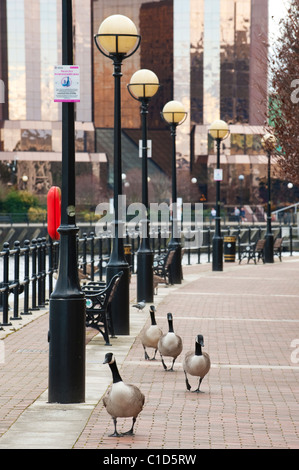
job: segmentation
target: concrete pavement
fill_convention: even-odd
[[[0,345],[4,346],[4,359],[0,365],[0,449],[139,449],[258,449],[299,449],[299,258],[285,257],[281,263],[276,258],[274,264],[224,263],[224,272],[212,272],[211,263],[184,267],[184,280],[182,284],[168,287],[160,286],[154,300],[157,310],[156,318],[163,331],[167,331],[166,313],[173,312],[175,331],[183,338],[184,350],[175,363],[174,372],[165,372],[158,357],[158,361],[145,361],[139,333],[150,323],[148,306],[141,312],[131,307],[130,335],[113,339],[112,347],[107,349],[101,336],[87,330],[86,365],[86,400],[84,404],[63,405],[47,403],[48,359],[48,313],[41,312],[22,328],[4,337],[7,332],[2,332]],[[113,424],[103,405],[102,397],[111,382],[109,366],[101,364],[108,349],[114,352],[123,380],[138,385],[146,397],[145,406],[136,423],[134,437],[108,438],[113,429]],[[205,351],[211,355],[212,368],[200,387],[204,393],[194,394],[186,390],[182,364],[184,354],[194,347],[195,336],[200,333],[205,336]],[[119,419],[118,431],[128,431],[132,420]],[[131,305],[135,302],[135,280],[133,275],[131,286]],[[192,388],[198,380],[190,378]]]

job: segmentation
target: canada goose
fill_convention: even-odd
[[[185,378],[187,390],[192,389],[188,381],[187,374],[199,377],[199,381],[198,388],[193,392],[200,392],[200,386],[203,379],[210,369],[211,364],[209,355],[201,350],[204,345],[204,339],[202,335],[198,335],[196,338],[195,347],[195,353],[192,351],[186,353],[183,363],[183,369],[185,374]]]
[[[139,310],[143,310],[146,304],[145,300],[139,302],[138,303],[133,305],[133,307],[137,308]]]
[[[156,323],[155,316],[155,310],[156,310],[154,305],[151,305],[150,308],[151,324],[149,328],[145,331],[141,339],[142,344],[144,349],[145,359],[147,360],[155,360],[158,347],[158,342],[163,333]],[[155,350],[153,358],[151,359],[147,353],[146,348],[154,348]]]
[[[104,364],[108,363],[112,373],[113,382],[112,386],[103,399],[103,403],[107,411],[112,417],[114,424],[114,433],[110,435],[111,437],[125,435],[133,435],[133,431],[137,416],[138,416],[142,409],[145,401],[145,397],[138,387],[134,385],[124,383],[119,373],[118,368],[113,353],[107,353],[105,356]],[[117,431],[117,417],[132,417],[133,421],[131,429],[125,433],[119,434]]]
[[[173,357],[172,367],[168,370],[173,371],[174,362],[181,352],[182,352],[183,346],[181,337],[175,334],[173,328],[173,317],[171,313],[168,313],[167,316],[168,321],[169,329],[168,333],[162,335],[158,342],[158,349],[160,353],[163,367],[166,371],[167,369],[162,356],[168,356]]]

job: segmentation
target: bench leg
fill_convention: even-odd
[[[108,327],[107,331],[109,331],[112,338],[116,338],[114,331],[113,322],[111,314],[111,309],[109,304],[107,311],[106,317],[107,321],[107,327]]]

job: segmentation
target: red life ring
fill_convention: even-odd
[[[60,235],[57,231],[61,223],[61,191],[59,187],[54,186],[48,191],[47,200],[47,225],[48,233],[52,240],[60,240]]]

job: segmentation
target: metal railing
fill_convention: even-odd
[[[18,240],[11,245],[6,241],[0,253],[0,313],[2,310],[2,322],[0,316],[0,327],[10,325],[12,321],[20,319],[22,315],[30,315],[33,311],[45,308],[53,289],[59,261],[59,242],[44,238],[38,238],[30,240],[25,240],[22,247]],[[109,231],[105,231],[98,236],[93,232],[85,233],[77,239],[78,268],[92,280],[98,279],[102,281],[105,276],[105,268],[109,260],[112,244],[112,236]],[[200,244],[191,243],[187,244],[186,240],[190,241],[190,236],[196,235],[197,229],[189,227],[181,233],[184,256],[183,264],[199,264],[203,261],[210,264],[212,256],[212,243],[214,228],[209,226],[201,231]],[[236,258],[240,259],[241,253],[247,246],[264,237],[266,230],[265,226],[256,227],[228,226],[222,228],[222,236],[236,236]],[[292,225],[287,227],[279,225],[273,228],[273,237],[284,237],[284,250],[291,256],[295,250],[299,251],[298,238]],[[151,237],[150,241],[152,250],[158,254],[166,251],[170,233],[167,228],[153,227],[150,233]],[[134,227],[127,231],[124,244],[129,245],[131,271],[135,273],[135,257],[139,246],[140,232]]]

